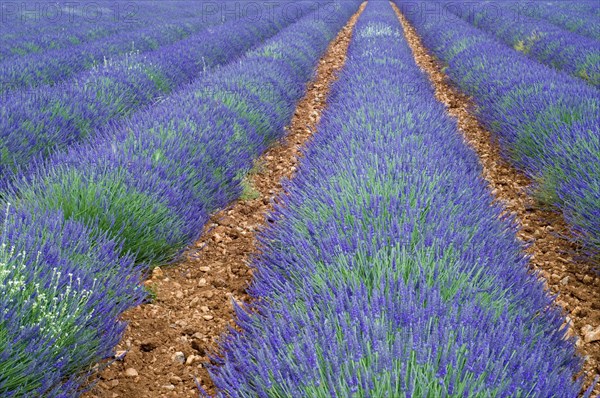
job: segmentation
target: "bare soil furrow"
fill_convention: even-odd
[[[362,3],[360,8],[329,46],[319,63],[315,78],[308,84],[306,94],[297,107],[284,139],[272,147],[258,159],[247,180],[244,196],[227,208],[213,215],[196,244],[185,252],[180,262],[169,268],[156,268],[146,284],[155,294],[154,302],[129,310],[124,317],[129,326],[117,352],[121,357],[100,374],[98,384],[86,397],[134,398],[145,397],[198,397],[197,382],[210,393],[216,392],[204,365],[209,361],[208,354],[216,350],[218,341],[227,328],[235,326],[232,301],[247,301],[246,289],[251,281],[253,271],[248,266],[248,261],[257,251],[256,232],[268,222],[266,216],[273,208],[273,204],[282,193],[282,181],[293,177],[302,150],[315,130],[323,112],[331,85],[336,79],[337,72],[343,67],[353,28],[366,3]]]

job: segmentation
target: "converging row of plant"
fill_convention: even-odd
[[[548,396],[577,397],[582,383],[573,380],[581,365],[571,340],[566,340],[561,318],[536,276],[529,274],[522,248],[515,236],[516,227],[504,218],[482,178],[477,156],[465,143],[443,105],[436,100],[430,82],[416,64],[389,2],[371,0],[356,25],[346,64],[328,99],[329,106],[293,180],[285,186],[287,193],[273,215],[274,225],[261,235],[262,253],[254,263],[253,305],[237,311],[238,327],[222,343],[222,355],[210,370],[221,397],[443,397]]]
[[[0,190],[11,180],[29,172],[30,163],[38,163],[51,154],[94,136],[108,124],[114,125],[118,121],[129,116],[136,111],[159,101],[215,67],[226,64],[238,58],[254,46],[271,37],[312,9],[313,3],[301,2],[296,5],[297,13],[289,15],[281,8],[276,9],[271,16],[255,20],[232,21],[206,30],[202,30],[170,45],[164,45],[154,51],[141,55],[131,55],[117,62],[111,62],[80,74],[54,87],[45,86],[26,93],[17,92],[7,98],[0,108],[0,169]]]
[[[600,164],[600,91],[585,82],[537,62],[499,42],[493,37],[448,12],[443,18],[424,12],[425,3],[396,1],[423,40],[424,45],[444,64],[447,76],[464,92],[472,97],[476,105],[477,116],[498,139],[506,157],[535,181],[537,197],[545,204],[555,206],[573,228],[577,240],[594,254],[600,253]]]
[[[118,318],[124,310],[141,302],[145,295],[140,285],[143,273],[152,265],[168,261],[197,237],[211,212],[225,205],[241,193],[240,180],[251,167],[253,158],[283,133],[320,57],[335,34],[358,8],[358,1],[336,3],[323,0],[322,5],[335,8],[326,17],[310,13],[246,55],[241,60],[201,76],[184,90],[85,145],[78,146],[58,155],[13,189],[5,198],[9,203],[1,237],[0,262],[0,395],[4,397],[42,396],[47,397],[78,396],[89,372],[96,370],[95,363],[111,356],[125,326]]]

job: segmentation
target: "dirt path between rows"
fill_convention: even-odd
[[[578,338],[577,344],[578,350],[585,360],[584,370],[587,374],[585,386],[589,386],[593,379],[600,374],[600,277],[592,270],[592,265],[582,260],[574,260],[573,255],[578,248],[565,238],[569,236],[569,228],[560,215],[540,209],[534,200],[528,193],[531,181],[501,158],[499,145],[492,139],[492,134],[484,129],[471,112],[474,107],[473,102],[465,95],[458,91],[441,71],[440,65],[424,46],[415,30],[408,22],[397,7],[391,3],[399,18],[408,42],[419,67],[426,72],[434,86],[436,98],[446,106],[449,114],[457,120],[458,127],[465,140],[477,153],[483,168],[483,176],[488,183],[496,200],[505,206],[506,211],[515,215],[521,227],[517,237],[531,245],[526,250],[531,257],[530,262],[532,269],[537,270],[551,293],[557,296],[557,304],[561,306],[571,323],[570,333]],[[600,393],[600,386],[596,386],[595,393]]]
[[[248,180],[248,186],[243,197],[224,210],[214,214],[197,243],[184,254],[183,259],[172,267],[155,269],[151,278],[145,283],[157,293],[154,301],[128,311],[123,317],[130,324],[117,350],[118,355],[124,355],[100,374],[97,386],[85,397],[134,398],[161,397],[198,397],[197,381],[210,393],[214,393],[214,387],[204,366],[208,362],[207,354],[216,348],[216,342],[229,326],[234,324],[234,315],[231,300],[245,301],[249,297],[244,293],[252,278],[252,271],[247,265],[248,258],[257,251],[255,234],[266,222],[266,216],[273,208],[273,202],[282,192],[281,181],[293,177],[302,149],[310,138],[321,117],[331,85],[336,79],[336,73],[343,67],[353,28],[366,3],[362,3],[360,8],[329,46],[325,55],[321,58],[314,80],[308,84],[306,95],[299,103],[284,140],[272,147],[257,160]]]

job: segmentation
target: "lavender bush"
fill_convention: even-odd
[[[356,4],[350,2],[334,15],[332,21],[324,21],[311,14],[255,50],[249,52],[244,59],[205,76],[165,102],[137,115],[116,129],[110,129],[89,142],[52,157],[47,164],[17,180],[7,191],[8,200],[49,209],[57,209],[117,238],[125,238],[124,248],[135,252],[138,258],[151,262],[162,262],[173,257],[174,253],[198,234],[211,211],[225,204],[238,195],[241,176],[251,168],[252,159],[282,133],[321,53]]]
[[[73,396],[78,385],[85,380],[85,375],[95,363],[111,355],[113,348],[119,341],[126,325],[117,318],[125,309],[140,303],[145,294],[139,284],[141,277],[141,267],[135,264],[132,257],[120,255],[120,247],[112,241],[99,235],[91,242],[89,229],[77,222],[66,220],[61,212],[46,212],[41,209],[21,210],[6,206],[6,215],[2,225],[0,253],[0,394],[4,397],[47,396]]]
[[[280,9],[271,16],[262,18],[258,21],[251,20],[233,21],[194,35],[175,44],[163,47],[149,54],[132,56],[121,62],[107,64],[93,69],[63,84],[52,87],[42,87],[23,96],[20,92],[10,96],[0,109],[0,179],[10,179],[14,174],[19,175],[22,167],[27,165],[35,159],[43,158],[58,150],[97,134],[97,130],[165,97],[214,67],[225,64],[239,57],[246,51],[290,24],[313,6],[313,2],[303,2],[296,7],[302,12],[289,16]]]
[[[487,34],[448,12],[443,15],[422,12],[426,4],[397,1],[398,5],[419,33],[425,46],[445,64],[445,72],[458,87],[471,96],[477,105],[476,112],[480,119],[497,136],[506,157],[536,181],[537,195],[544,203],[556,206],[572,226],[577,239],[593,253],[600,251],[600,155],[600,96],[598,90],[579,80],[535,62],[492,38]]]
[[[158,24],[148,21],[148,25],[138,29],[129,30],[82,46],[63,47],[40,53],[32,53],[25,56],[6,60],[0,63],[0,94],[6,95],[7,92],[16,92],[22,96],[33,88],[43,85],[55,85],[95,66],[102,65],[108,60],[112,62],[117,62],[129,54],[144,53],[157,50],[161,47],[174,44],[181,40],[194,35],[205,34],[209,26],[220,23],[219,16],[214,15],[215,20],[208,22],[206,17],[198,17],[177,23]]]
[[[206,2],[175,1],[165,2],[133,1],[118,3],[102,1],[90,3],[81,3],[66,1],[49,3],[16,3],[4,4],[2,25],[4,29],[0,35],[0,61],[22,57],[26,58],[27,54],[39,54],[60,49],[64,51],[78,48],[83,53],[87,51],[82,47],[104,40],[107,45],[119,35],[144,41],[144,36],[123,34],[127,32],[138,32],[151,25],[155,32],[145,29],[146,34],[151,34],[161,31],[167,35],[169,30],[179,29],[183,33],[193,27],[195,22],[199,22],[198,17],[204,17],[206,27],[222,22],[222,15],[216,12],[210,13],[206,12]],[[115,47],[106,45],[104,56],[114,56]],[[26,10],[33,11],[29,17],[24,14]],[[140,44],[133,42],[134,47]],[[131,51],[131,46],[126,50]]]
[[[596,40],[600,40],[600,26],[597,22],[600,17],[600,8],[597,1],[544,1],[536,2],[519,1],[515,2],[506,2],[514,11],[520,14],[542,20],[546,20],[559,27]]]
[[[577,397],[581,383],[573,381],[580,365],[572,341],[565,340],[561,317],[535,276],[530,274],[511,220],[503,219],[483,179],[476,154],[466,146],[443,105],[437,102],[426,76],[417,68],[398,21],[388,2],[371,0],[357,24],[344,69],[328,101],[329,107],[294,179],[285,186],[288,193],[272,215],[273,225],[261,237],[264,248],[253,264],[256,268],[251,294],[254,299],[250,310],[238,309],[238,327],[223,340],[221,355],[210,370],[221,397],[452,397],[466,396]]]
[[[472,4],[468,6],[453,2],[445,2],[447,9],[477,27],[493,35],[527,56],[544,64],[566,72],[576,77],[583,79],[596,87],[600,87],[600,41],[572,33],[543,20],[539,20],[515,13],[510,10],[510,3],[502,1],[490,1]]]
[[[283,134],[283,127],[291,118],[296,103],[328,43],[358,7],[359,1],[338,3],[326,2],[320,3],[330,9],[327,15],[311,13],[247,54],[243,59],[204,76],[165,102],[141,113],[88,145],[80,145],[55,155],[42,167],[12,188],[6,199],[13,203],[1,234],[0,273],[0,396],[64,397],[80,395],[82,383],[97,361],[110,356],[125,327],[117,318],[124,310],[139,303],[143,296],[139,283],[142,270],[155,264],[167,261],[198,235],[210,213],[240,195],[240,179],[252,167],[252,159]]]

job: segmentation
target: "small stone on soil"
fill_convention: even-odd
[[[219,278],[220,279],[215,279],[212,283],[214,287],[223,287],[227,286],[227,284],[223,279]]]
[[[196,358],[196,356],[195,355],[191,355],[187,358],[186,363],[186,365],[190,366],[191,365],[195,362]]]
[[[176,352],[174,355],[173,353],[172,360],[175,362],[179,363],[184,364],[186,359],[184,353],[182,352]]]
[[[590,343],[596,341],[600,341],[600,326],[594,329],[590,325],[586,325],[582,330],[582,334],[584,335],[584,339],[585,343]]]
[[[164,277],[164,273],[160,267],[156,267],[152,272],[152,278],[155,279],[159,279]]]
[[[173,384],[177,384],[181,382],[183,380],[180,377],[176,376],[171,376],[169,379],[169,381]]]
[[[132,368],[129,368],[125,371],[125,375],[128,377],[137,377],[138,375],[138,373],[136,369]]]

